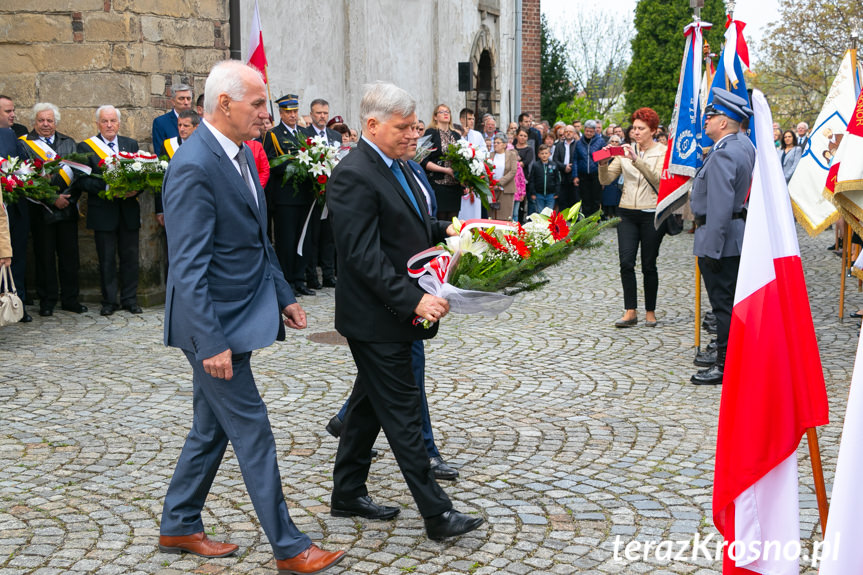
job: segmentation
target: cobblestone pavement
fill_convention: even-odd
[[[437,441],[446,460],[461,470],[461,480],[443,485],[459,510],[482,515],[487,522],[473,534],[439,543],[426,539],[421,520],[383,436],[378,441],[382,454],[373,464],[369,487],[376,501],[403,506],[401,517],[389,522],[333,518],[327,512],[336,442],[323,427],[349,392],[355,369],[347,347],[313,342],[332,329],[333,289],[300,300],[310,316],[309,328],[255,354],[252,366],[274,426],[285,491],[294,521],[324,548],[347,548],[348,556],[332,573],[445,573],[483,575],[493,573],[720,573],[720,562],[687,551],[685,559],[671,562],[654,557],[624,561],[623,548],[629,541],[690,541],[716,536],[711,517],[713,461],[720,388],[691,386],[694,325],[692,235],[665,238],[660,255],[659,327],[616,330],[611,324],[623,311],[614,230],[605,231],[601,248],[578,254],[550,272],[551,283],[539,292],[519,295],[508,312],[494,320],[473,316],[448,316],[439,336],[427,344],[429,400]],[[160,553],[156,547],[162,500],[191,419],[191,373],[181,352],[161,346],[163,308],[149,308],[140,317],[121,312],[105,319],[93,310],[80,316],[59,311],[52,317],[0,329],[0,575],[80,573],[115,574],[276,573],[271,551],[258,525],[230,447],[204,511],[210,534],[240,544],[239,556],[215,560]],[[799,236],[830,400],[832,423],[819,431],[828,487],[832,480],[859,327],[855,320],[838,321],[839,261],[825,249],[831,231],[815,239]],[[820,535],[806,442],[800,451],[801,535],[805,552]],[[848,313],[863,303],[850,279]]]

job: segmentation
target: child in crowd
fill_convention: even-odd
[[[548,145],[543,144],[539,146],[538,158],[531,167],[528,179],[528,193],[536,206],[536,211],[540,212],[546,207],[553,209],[559,193],[561,177],[557,164],[549,161],[551,153]]]

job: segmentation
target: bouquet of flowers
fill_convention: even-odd
[[[494,189],[498,182],[493,177],[494,165],[486,153],[476,149],[467,140],[461,139],[449,145],[446,151],[443,155],[443,159],[449,161],[454,173],[456,180],[473,194],[479,197],[483,205],[488,209],[492,209],[489,204],[496,201]]]
[[[56,200],[58,188],[50,183],[53,168],[39,160],[32,161],[15,157],[0,158],[0,185],[2,185],[2,197],[5,204],[13,203],[24,197],[34,201],[48,204]]]
[[[156,155],[143,152],[131,153],[119,152],[114,156],[108,156],[99,162],[99,166],[103,168],[102,177],[107,184],[107,189],[98,193],[100,197],[111,200],[126,198],[141,192],[148,191],[155,194],[160,193],[165,171],[168,166],[168,161],[160,160]]]
[[[451,311],[458,313],[480,313],[493,316],[509,307],[516,293],[538,289],[549,281],[541,271],[562,261],[578,248],[593,247],[594,239],[603,228],[617,222],[616,218],[601,223],[599,213],[579,220],[580,203],[560,213],[547,208],[541,213],[533,213],[525,225],[509,222],[490,220],[470,220],[463,223],[454,221],[460,235],[448,237],[446,242],[416,255],[408,262],[409,274],[418,279],[420,285],[426,292],[448,299]],[[425,320],[416,317],[416,322],[425,324]]]
[[[270,162],[270,167],[275,167],[287,162],[283,178],[283,186],[289,179],[293,179],[295,193],[299,192],[297,185],[301,182],[311,180],[315,199],[322,207],[325,203],[326,186],[333,169],[342,156],[340,148],[330,145],[323,136],[315,136],[300,142],[299,150],[273,158]]]
[[[430,154],[437,149],[433,147],[431,140],[432,136],[428,135],[419,138],[417,144],[417,149],[413,158],[414,161],[419,164]]]

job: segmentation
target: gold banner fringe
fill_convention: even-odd
[[[796,219],[808,234],[811,237],[817,236],[824,231],[839,218],[839,213],[835,213],[822,222],[817,225],[812,222],[803,210],[793,199],[791,199],[793,212]]]

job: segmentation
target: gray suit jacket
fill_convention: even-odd
[[[727,136],[715,145],[694,178],[691,194],[691,208],[694,215],[706,217],[706,223],[696,228],[693,250],[695,256],[715,258],[740,256],[746,220],[732,216],[742,212],[750,189],[755,158],[755,149],[746,136],[738,133]]]
[[[242,353],[270,345],[284,329],[280,319],[280,310],[296,301],[289,285],[284,278],[274,251],[266,236],[266,205],[251,152],[246,147],[246,156],[256,189],[258,201],[256,205],[247,185],[210,130],[202,123],[190,138],[181,146],[172,159],[163,184],[163,197],[170,266],[167,285],[164,337],[166,344],[194,353],[197,360],[207,359],[230,348],[233,353]]]

